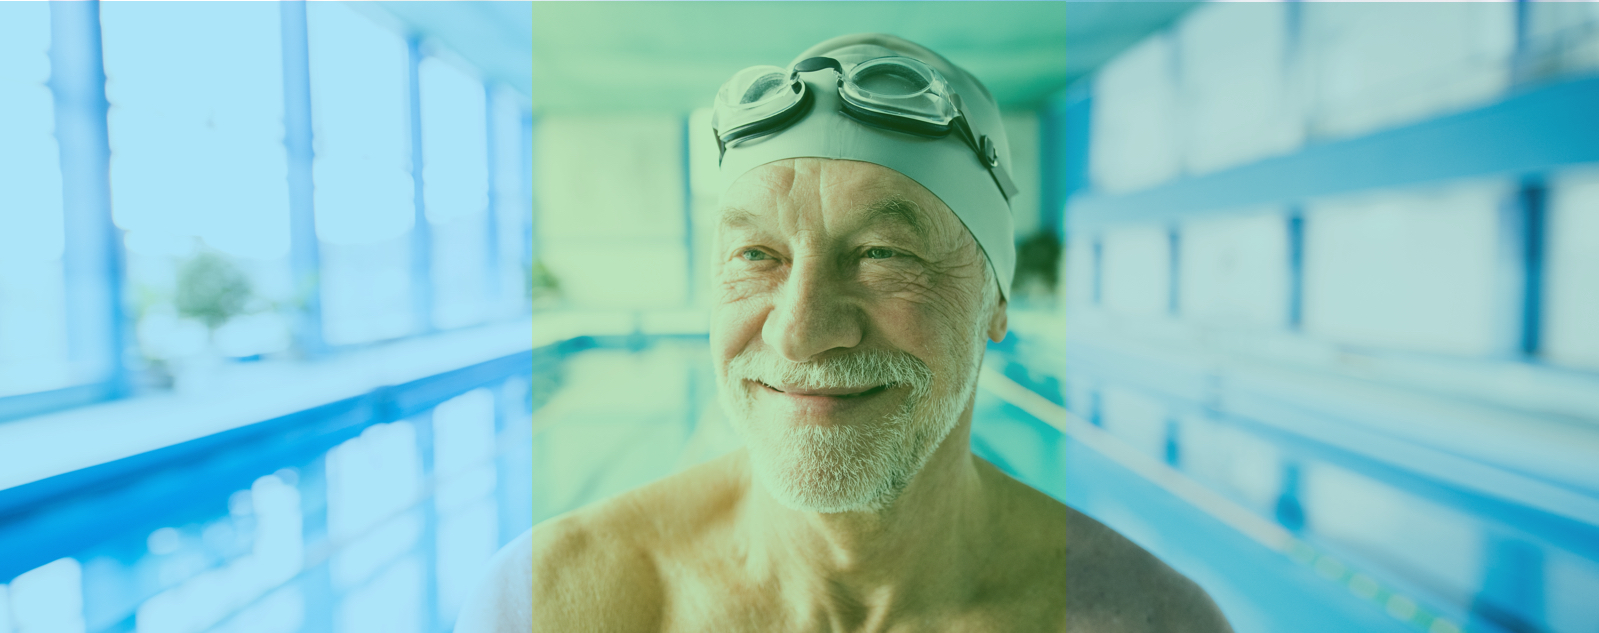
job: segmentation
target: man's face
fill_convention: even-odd
[[[970,401],[985,337],[1003,335],[1003,308],[975,241],[947,207],[923,187],[895,171],[872,163],[803,157],[775,162],[744,173],[725,194],[716,249],[717,300],[712,321],[712,345],[723,403],[747,444],[756,476],[775,498],[794,509],[825,512],[877,510],[892,502],[958,422]]]

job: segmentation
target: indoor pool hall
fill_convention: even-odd
[[[648,2],[404,1],[116,2],[0,1],[0,633],[483,633],[742,632],[1599,633],[1599,102],[1599,2]]]

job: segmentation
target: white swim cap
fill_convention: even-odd
[[[805,157],[841,159],[869,162],[893,169],[917,182],[944,202],[971,233],[985,256],[1003,297],[1008,298],[1015,267],[1014,229],[1007,199],[975,152],[954,133],[942,138],[929,138],[867,126],[841,113],[835,76],[828,73],[803,73],[801,77],[816,100],[804,118],[778,133],[727,147],[721,162],[721,192],[750,169],[778,160]],[[840,61],[846,71],[862,61],[889,56],[912,57],[936,69],[960,97],[964,113],[974,128],[994,143],[1000,167],[1009,172],[1012,167],[1009,148],[996,101],[977,79],[933,51],[898,37],[882,34],[854,34],[829,39],[806,50],[788,66],[819,55]]]

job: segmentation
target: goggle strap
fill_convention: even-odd
[[[997,155],[997,147],[987,135],[978,135],[966,119],[958,95],[953,95],[958,114],[951,126],[958,131],[961,137],[975,153],[980,163],[988,170],[1007,201],[1011,200],[1020,190],[999,163]]]
[[[988,166],[988,169],[996,184],[1001,190],[1008,203],[1019,191],[1017,185],[1013,182],[1004,168],[997,165]]]

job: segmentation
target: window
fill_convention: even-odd
[[[310,3],[307,7],[311,68],[316,226],[321,245],[321,290],[324,336],[330,344],[362,343],[405,335],[417,328],[411,304],[410,241],[415,214],[413,182],[410,173],[409,117],[407,110],[406,48],[403,40],[340,3]]]
[[[1515,46],[1515,3],[1466,3],[1444,4],[1396,3],[1313,3],[1305,5],[1302,32],[1302,74],[1312,78],[1310,123],[1312,136],[1324,138],[1354,136],[1477,105],[1502,94],[1511,80],[1510,57]]]
[[[1308,332],[1340,342],[1366,346],[1476,356],[1498,351],[1496,272],[1499,208],[1511,193],[1506,183],[1490,181],[1458,184],[1443,187],[1367,194],[1307,204],[1305,239],[1305,327]]]
[[[1592,245],[1599,244],[1599,170],[1571,170],[1553,180],[1549,202],[1546,230],[1546,270],[1544,280],[1545,303],[1543,317],[1545,357],[1556,364],[1599,370],[1599,329],[1593,325],[1599,322],[1599,290],[1595,289],[1595,278],[1599,276],[1599,250]]]
[[[432,240],[432,272],[434,287],[433,321],[438,328],[456,327],[481,321],[486,316],[486,278],[494,270],[486,254],[492,252],[488,223],[488,160],[485,92],[481,83],[445,61],[431,57],[421,61],[420,75],[424,195],[425,208]]]
[[[1176,178],[1181,172],[1181,131],[1179,127],[1179,108],[1172,39],[1165,34],[1150,37],[1107,64],[1094,78],[1091,124],[1090,172],[1095,188],[1106,193],[1123,193],[1150,187]]]
[[[1102,276],[1102,296],[1105,306],[1112,312],[1125,316],[1158,317],[1168,314],[1170,286],[1170,253],[1168,232],[1162,227],[1139,226],[1112,230],[1106,233],[1103,239]]]
[[[688,254],[685,250],[683,128],[681,117],[642,116],[575,116],[541,118],[536,163],[539,168],[539,227],[541,255],[569,302],[588,307],[677,307],[686,303]]]
[[[278,7],[268,4],[226,4],[184,5],[131,3],[102,6],[101,13],[107,92],[113,220],[126,231],[128,288],[134,299],[140,345],[147,359],[166,360],[201,353],[212,340],[217,352],[230,356],[247,356],[284,350],[288,346],[287,321],[278,311],[292,300],[295,287],[288,268],[289,228],[286,155],[284,147],[281,36]],[[228,294],[216,292],[206,279],[232,279]]]
[[[0,95],[6,95],[0,102],[0,190],[6,193],[0,204],[0,397],[62,387],[74,382],[70,356],[63,260],[65,241],[60,160],[55,136],[52,95],[45,83],[52,72],[47,54],[50,43],[50,19],[48,3],[4,3],[0,8]]]
[[[495,221],[494,237],[497,274],[493,279],[497,284],[497,303],[501,313],[512,313],[521,310],[527,300],[523,267],[529,244],[531,218],[523,195],[526,167],[523,160],[522,113],[519,96],[508,88],[500,87],[491,93],[489,128],[492,146],[493,210]]]
[[[1064,262],[1064,292],[1068,306],[1078,310],[1090,307],[1096,300],[1094,289],[1098,275],[1095,267],[1099,265],[1094,256],[1096,240],[1086,237],[1076,237],[1068,241],[1063,256]]]
[[[1214,326],[1273,328],[1280,327],[1287,321],[1288,289],[1288,233],[1283,216],[1267,208],[1261,214],[1196,219],[1182,225],[1182,247],[1179,252],[1181,309],[1185,316]]]
[[[1212,172],[1295,149],[1303,142],[1302,113],[1296,102],[1296,74],[1289,71],[1289,7],[1282,3],[1261,4],[1217,4],[1194,10],[1177,30],[1177,44],[1181,55],[1180,99],[1186,106],[1182,122],[1187,143],[1183,149],[1184,165],[1193,174]]]

